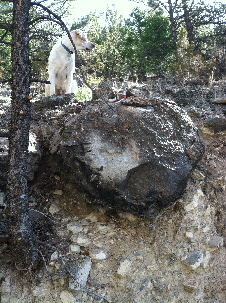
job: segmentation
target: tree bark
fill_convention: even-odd
[[[173,44],[176,60],[177,62],[178,60],[177,43],[177,36],[176,25],[175,21],[173,8],[172,1],[173,0],[168,0],[168,11],[170,19],[171,31],[173,40]]]
[[[31,0],[13,0],[13,7],[12,58],[12,87],[11,120],[9,144],[10,144],[9,153],[9,168],[7,188],[7,210],[8,218],[10,222],[10,243],[13,244],[13,249],[20,261],[29,265],[34,261],[34,241],[31,221],[29,215],[28,195],[27,176],[26,178],[29,140],[30,119],[31,115],[30,92],[30,73],[29,50],[29,12]]]

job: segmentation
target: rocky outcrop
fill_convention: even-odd
[[[101,106],[108,106],[119,113],[129,110],[135,112],[153,111],[154,105],[133,99],[127,100],[120,104],[102,103],[98,102],[89,104],[75,103],[71,98],[59,100],[44,100],[33,103],[33,118],[31,132],[37,134],[33,138],[41,157],[33,182],[29,186],[31,192],[30,205],[35,221],[35,228],[39,233],[43,245],[40,250],[43,257],[43,265],[35,275],[39,279],[31,279],[29,275],[18,275],[18,271],[9,266],[9,250],[6,243],[2,243],[0,250],[2,255],[1,270],[1,301],[26,303],[37,301],[41,303],[52,302],[125,302],[129,303],[140,302],[168,302],[169,300],[177,302],[208,302],[225,303],[225,263],[226,249],[225,190],[226,186],[225,171],[226,167],[225,156],[226,147],[225,134],[222,129],[205,123],[209,118],[222,117],[225,105],[219,105],[213,110],[209,108],[209,101],[203,104],[203,96],[200,91],[200,99],[196,99],[198,106],[185,107],[199,129],[202,141],[205,145],[205,153],[189,178],[184,195],[173,205],[162,210],[157,216],[143,217],[129,212],[115,212],[90,202],[77,185],[78,177],[72,177],[71,171],[75,175],[75,171],[63,160],[61,150],[68,147],[75,148],[75,141],[79,142],[75,132],[66,136],[66,130],[76,125],[80,115],[85,113],[89,116],[89,110],[96,110]],[[49,219],[57,223],[54,230],[42,228]],[[4,205],[4,193],[0,191],[0,216]],[[0,121],[1,129],[5,128],[4,117]],[[2,141],[7,142],[4,131]],[[127,133],[134,130],[127,127]],[[85,147],[89,145],[82,144],[80,148]],[[46,240],[50,232],[51,239]],[[81,127],[85,128],[86,120]],[[2,167],[0,162],[0,178]],[[76,155],[74,163],[78,162]],[[189,150],[188,155],[193,158]],[[3,144],[2,155],[5,149]],[[108,119],[115,118],[110,115]],[[55,217],[49,217],[49,213]]]
[[[73,103],[64,108],[47,111],[41,115],[40,104],[38,104],[39,111],[34,118],[35,122],[32,129],[39,136],[45,137],[45,143],[48,147],[50,153],[60,154],[65,164],[70,170],[88,195],[93,199],[100,200],[112,206],[126,208],[137,211],[150,210],[154,207],[165,207],[176,201],[184,192],[189,175],[202,155],[204,150],[196,129],[187,114],[172,101],[160,99],[145,99],[130,97],[118,103],[97,102],[81,104]]]
[[[181,197],[186,187],[187,181],[191,172],[202,156],[204,150],[196,129],[188,115],[172,101],[157,98],[147,99],[132,97],[113,103],[100,101],[83,103],[73,102],[73,95],[68,95],[64,97],[53,97],[39,101],[33,104],[33,120],[31,128],[29,152],[29,164],[28,179],[31,180],[38,169],[38,164],[41,157],[41,150],[45,153],[56,154],[62,158],[65,166],[69,168],[75,179],[83,188],[90,198],[101,201],[111,206],[138,211],[151,211],[156,208],[162,208],[172,204]]]

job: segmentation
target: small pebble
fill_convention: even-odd
[[[88,246],[91,242],[91,241],[87,236],[83,235],[77,235],[79,236],[73,235],[71,238],[72,242],[74,242],[81,246]]]
[[[59,212],[60,210],[60,209],[57,205],[53,203],[53,204],[50,205],[49,209],[49,213],[53,215]]]
[[[197,281],[192,279],[187,279],[189,280],[184,280],[182,284],[183,284],[185,291],[190,292],[190,293],[195,291],[196,290],[198,286],[198,282]]]
[[[62,291],[60,295],[61,302],[64,303],[74,303],[75,301],[75,299],[72,293],[66,290],[64,291]]]
[[[80,246],[75,244],[71,244],[69,247],[69,251],[72,253],[80,253],[81,249],[80,251]]]
[[[119,267],[117,271],[118,274],[122,276],[126,275],[130,273],[132,268],[132,262],[130,260],[126,259],[122,261],[121,260]]]
[[[211,247],[218,247],[223,246],[224,240],[223,242],[223,237],[217,236],[213,236],[210,238],[209,245]]]
[[[97,260],[103,260],[107,259],[107,253],[105,249],[99,248],[95,248],[91,250],[89,254],[92,259]]]
[[[73,233],[73,234],[81,232],[83,228],[81,224],[77,222],[72,222],[68,224],[67,225],[67,229]]]

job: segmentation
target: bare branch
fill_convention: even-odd
[[[0,39],[0,44],[4,44],[7,45],[12,46],[12,43],[4,41],[1,41]]]
[[[49,9],[49,8],[43,5],[39,2],[31,2],[31,5],[34,6],[38,6],[40,7],[49,14],[53,16],[55,19],[51,20],[53,21],[59,24],[60,24],[60,25],[66,32],[74,49],[76,58],[77,59],[79,60],[75,44],[74,43],[70,34],[70,32],[67,27],[66,25],[61,18],[62,17],[60,17]],[[55,21],[57,20],[58,22]]]
[[[35,83],[39,83],[50,84],[50,81],[46,80],[36,79],[31,79],[30,83],[34,82]]]

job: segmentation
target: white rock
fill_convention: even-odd
[[[74,297],[71,292],[64,290],[66,291],[62,291],[60,295],[60,298],[62,303],[74,303],[75,300]]]
[[[191,203],[190,203],[185,206],[185,210],[188,212],[193,210],[202,202],[203,202],[204,197],[205,197],[203,192],[199,189],[198,189],[194,195]]]
[[[99,248],[95,248],[91,250],[89,254],[92,259],[97,260],[105,260],[107,257],[107,253],[105,249]]]
[[[69,279],[69,288],[72,290],[78,290],[86,286],[87,281],[90,270],[91,270],[92,262],[90,257],[81,257],[81,258],[76,260],[69,268],[70,272],[73,276],[73,279],[71,276]]]
[[[69,247],[69,251],[72,253],[80,253],[81,249],[80,251],[80,246],[75,244],[71,244]]]
[[[76,241],[78,245],[83,246],[88,246],[91,242],[91,241],[87,236],[83,235],[78,235],[77,240],[78,241]]]
[[[59,255],[57,251],[55,251],[51,256],[50,261],[56,261],[59,257]]]
[[[54,203],[50,205],[49,209],[49,213],[53,215],[59,212],[60,210],[60,208]]]
[[[63,195],[63,191],[58,189],[56,189],[53,193],[53,194],[58,195]]]
[[[83,228],[81,224],[78,222],[72,222],[68,224],[67,225],[67,229],[73,233],[77,233],[81,232]]]
[[[130,260],[126,259],[120,262],[120,264],[119,269],[118,267],[117,273],[122,276],[126,275],[130,273],[132,268],[132,262]]]
[[[193,232],[186,232],[186,237],[189,238],[193,238],[194,236]]]

